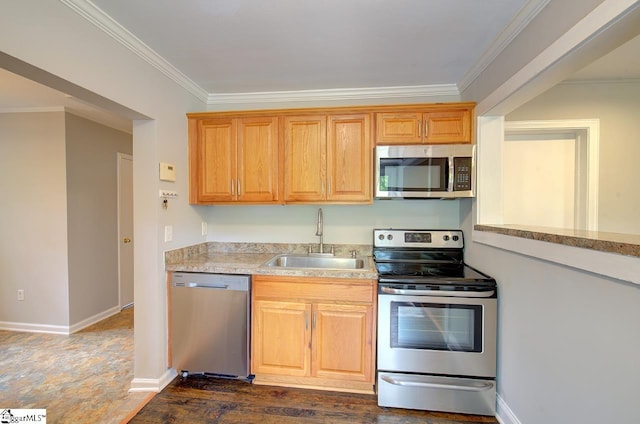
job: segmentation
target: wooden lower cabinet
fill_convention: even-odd
[[[254,276],[253,284],[252,331],[252,372],[255,376],[254,383],[366,393],[374,393],[375,365],[374,361],[375,333],[375,280],[355,280],[268,276]]]
[[[367,305],[313,304],[312,327],[312,375],[316,377],[355,381],[370,382],[372,374],[372,352],[371,345],[372,337],[371,330],[373,323],[372,305]]]
[[[253,373],[265,373],[295,376],[310,376],[310,356],[307,351],[310,341],[309,321],[311,314],[311,305],[303,303],[256,300],[253,307],[253,338],[252,342],[253,350]]]

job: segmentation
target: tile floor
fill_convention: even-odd
[[[0,408],[43,408],[47,410],[47,421],[53,423],[121,423],[134,410],[149,397],[149,393],[128,393],[133,376],[133,308],[130,308],[70,336],[49,334],[0,331]]]

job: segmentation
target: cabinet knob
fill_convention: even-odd
[[[123,239],[123,243],[127,244],[132,242],[132,240],[128,237],[124,237]]]

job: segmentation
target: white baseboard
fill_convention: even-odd
[[[43,333],[67,335],[74,333],[116,314],[121,310],[119,306],[116,306],[102,312],[70,326],[57,325],[11,322],[0,322],[0,330],[23,332]]]
[[[0,330],[20,332],[45,333],[52,334],[69,335],[69,327],[67,326],[52,325],[42,324],[20,323],[16,322],[0,322]]]
[[[70,333],[74,333],[92,325],[107,318],[112,316],[120,312],[121,308],[119,306],[115,306],[111,308],[77,323],[72,325],[70,328]]]
[[[500,424],[521,424],[521,423],[514,413],[509,407],[499,394],[497,396],[497,409],[496,418]]]
[[[158,393],[165,387],[177,376],[177,372],[172,368],[166,371],[159,379],[135,378],[132,380],[131,385],[129,392],[154,392]]]

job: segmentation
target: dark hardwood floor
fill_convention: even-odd
[[[179,376],[158,394],[128,422],[136,424],[149,423],[257,423],[265,424],[274,423],[369,423],[402,424],[425,423],[429,424],[484,423],[498,423],[494,417],[490,417],[385,408],[378,407],[375,395],[356,394],[255,385],[240,381],[219,379],[202,376],[190,376],[186,379]]]

